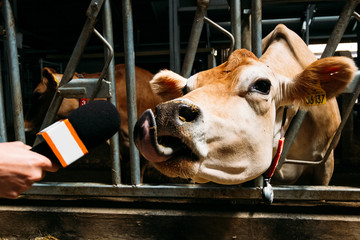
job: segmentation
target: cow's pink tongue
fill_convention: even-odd
[[[162,162],[167,160],[172,157],[175,151],[173,148],[164,146],[158,143],[157,139],[157,135],[155,118],[152,111],[149,109],[142,114],[136,123],[134,129],[134,138],[135,144],[142,155],[148,160],[154,162]]]

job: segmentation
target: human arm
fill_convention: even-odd
[[[9,198],[16,198],[24,191],[30,188],[34,182],[41,180],[44,176],[45,171],[54,172],[58,170],[59,166],[53,163],[46,157],[37,153],[30,151],[31,147],[21,142],[17,141],[18,142],[12,142],[0,143],[0,197]]]

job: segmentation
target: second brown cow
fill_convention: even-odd
[[[42,78],[40,83],[36,87],[33,92],[33,97],[31,106],[25,117],[24,123],[26,131],[35,133],[39,131],[43,120],[49,107],[55,92],[63,75],[58,73],[53,69],[45,67],[42,71]],[[117,107],[119,111],[121,119],[121,125],[119,133],[120,139],[120,151],[123,159],[128,159],[129,139],[128,123],[127,104],[126,92],[125,69],[124,64],[117,64],[115,68],[116,94],[117,100]],[[152,92],[149,83],[153,76],[153,74],[146,70],[135,66],[137,101],[137,113],[140,114],[148,108],[154,109],[155,106],[161,102],[160,98]],[[62,103],[56,117],[59,119],[65,118],[71,112],[79,107],[79,99],[75,99],[65,98]],[[73,78],[98,78],[101,73],[85,73],[79,74],[75,73]]]

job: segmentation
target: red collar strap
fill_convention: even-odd
[[[284,109],[282,121],[281,130],[281,135],[278,144],[277,151],[273,159],[270,167],[266,173],[264,174],[264,178],[271,179],[275,171],[279,161],[283,148],[285,140],[285,132],[284,127],[286,119],[287,111],[287,107],[288,109],[287,105]]]
[[[285,124],[287,111],[287,107],[284,108],[282,123],[281,128],[281,136],[279,140],[278,145],[277,151],[273,159],[270,167],[267,172],[266,171],[263,175],[264,179],[264,185],[262,191],[262,196],[265,203],[270,204],[273,202],[274,194],[272,187],[270,183],[271,178],[273,175],[275,171],[279,161],[283,148],[285,140],[284,126]]]
[[[285,138],[283,135],[279,140],[278,145],[277,151],[272,161],[272,163],[270,167],[265,176],[265,178],[269,178],[270,179],[273,175],[275,171],[277,166],[283,149]]]

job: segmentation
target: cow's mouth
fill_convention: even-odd
[[[198,159],[197,155],[193,152],[189,146],[185,144],[183,140],[177,137],[171,136],[170,135],[158,136],[156,121],[153,112],[149,109],[144,112],[137,121],[135,125],[134,132],[134,138],[135,144],[143,156],[149,161],[157,163],[166,161],[177,158],[180,156],[184,159],[195,161]]]

